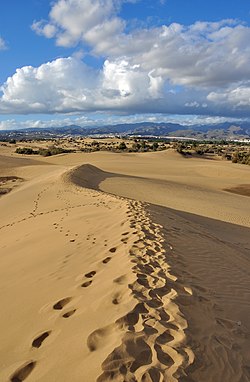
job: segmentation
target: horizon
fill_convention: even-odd
[[[202,4],[197,0],[193,0],[188,3],[180,0],[157,1],[125,0],[58,0],[54,1],[28,0],[24,4],[17,0],[13,0],[0,5],[0,131],[32,127],[58,127],[76,124],[81,127],[111,125],[122,123],[177,123],[183,125],[212,124],[227,122],[238,123],[250,120],[250,51],[248,42],[250,35],[250,4],[222,0],[219,4],[215,0]]]

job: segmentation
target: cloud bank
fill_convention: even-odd
[[[103,66],[97,70],[88,66],[80,58],[72,57],[56,59],[37,68],[29,66],[18,69],[14,75],[8,78],[1,88],[0,113],[75,113],[101,111],[126,114],[141,113],[163,113],[229,116],[234,117],[250,117],[250,27],[234,20],[222,20],[218,22],[199,22],[186,26],[175,23],[149,28],[138,28],[128,32],[126,22],[120,16],[120,11],[124,1],[104,0],[57,0],[52,7],[48,19],[34,22],[31,28],[38,34],[48,38],[53,38],[58,46],[80,48],[92,55],[103,58]]]

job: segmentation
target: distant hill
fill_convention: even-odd
[[[82,127],[74,125],[60,127],[40,128],[30,128],[15,130],[10,130],[0,131],[0,139],[16,139],[49,138],[53,138],[69,136],[80,136],[107,135],[111,134],[116,135],[158,136],[161,137],[165,136],[174,137],[186,137],[190,138],[215,140],[222,139],[229,139],[250,138],[250,122],[243,122],[235,124],[227,122],[219,124],[203,125],[184,125],[172,123],[161,123],[141,122],[143,123],[125,124],[121,124],[91,127]]]

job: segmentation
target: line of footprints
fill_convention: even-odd
[[[29,361],[23,365],[13,373],[10,377],[9,381],[14,382],[22,382],[28,377],[35,367],[37,362],[35,361]],[[49,330],[44,332],[34,339],[31,344],[32,348],[40,348],[45,340],[49,337],[52,332],[53,331]],[[64,309],[68,305],[72,299],[72,297],[67,297],[58,301],[52,306],[53,310],[60,311]],[[89,272],[84,275],[84,281],[81,285],[82,288],[87,288],[93,283],[93,279],[97,272],[93,270]],[[71,309],[62,314],[62,318],[68,318],[72,316],[76,311],[76,309]],[[108,264],[112,260],[112,256],[106,256],[102,261],[103,264]],[[109,249],[110,254],[114,254],[118,248],[114,247]],[[112,302],[115,304],[118,302],[114,301]]]

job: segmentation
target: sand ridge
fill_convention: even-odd
[[[55,158],[50,158],[45,162],[56,165],[71,163],[78,167],[84,164],[90,164],[103,171],[101,181],[99,188],[106,192],[170,208],[243,226],[250,227],[250,205],[247,197],[240,193],[236,194],[225,191],[243,184],[248,186],[250,177],[250,170],[249,166],[230,163],[226,161],[216,160],[216,161],[199,158],[185,158],[171,150],[161,152],[121,154],[102,152],[87,154],[78,154]]]
[[[174,382],[178,381],[180,376],[186,375],[184,370],[194,362],[193,352],[186,344],[186,338],[185,331],[188,325],[175,300],[180,293],[187,298],[192,294],[191,289],[179,286],[176,276],[171,274],[165,251],[162,245],[163,239],[160,232],[160,226],[151,222],[140,202],[131,202],[128,216],[131,222],[130,226],[139,237],[133,244],[130,251],[131,260],[134,264],[133,271],[136,276],[136,281],[129,286],[137,303],[131,311],[116,321],[116,325],[124,330],[121,345],[115,348],[102,364],[103,373],[98,377],[97,382],[112,381],[167,381]],[[94,351],[99,338],[109,330],[108,327],[92,333],[88,340],[89,349]]]

